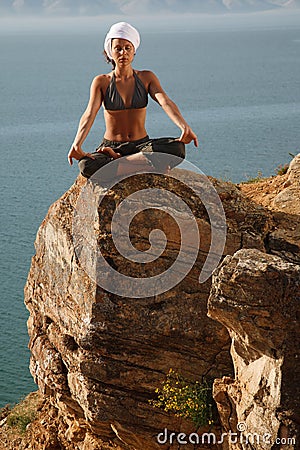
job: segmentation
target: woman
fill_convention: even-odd
[[[131,68],[135,53],[140,43],[140,37],[138,31],[125,21],[113,25],[105,38],[104,47],[106,58],[113,66],[113,71],[107,74],[103,74],[95,77],[91,85],[89,103],[80,120],[76,136],[68,155],[69,162],[72,166],[72,158],[79,160],[79,167],[82,175],[88,178],[99,169],[114,159],[121,158],[116,170],[118,175],[134,173],[136,169],[140,171],[151,171],[151,166],[166,171],[169,165],[166,158],[163,162],[161,157],[163,153],[177,156],[182,159],[185,157],[185,145],[193,141],[195,146],[199,146],[197,136],[183,118],[178,108],[163,90],[158,79],[154,73],[148,70],[138,71]],[[148,94],[159,104],[170,118],[181,129],[181,135],[179,139],[172,138],[150,139],[147,134],[145,127],[146,113]],[[102,103],[104,107],[104,114],[106,129],[103,141],[94,153],[87,153],[82,150],[82,145],[89,132]],[[155,151],[160,153],[155,155]]]

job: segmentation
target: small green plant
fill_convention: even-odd
[[[276,169],[275,170],[275,175],[283,175],[287,173],[289,167],[289,163],[285,163],[287,164],[282,164],[278,165]],[[289,156],[293,158],[294,159],[296,155],[293,155],[295,154],[289,152]]]
[[[178,417],[183,417],[192,420],[197,427],[214,424],[213,415],[212,383],[206,381],[198,382],[200,381],[193,382],[186,380],[172,369],[171,368],[165,380],[162,384],[162,388],[157,388],[155,392],[158,394],[157,400],[150,400],[150,402],[153,406],[164,409],[165,411],[174,413]]]
[[[258,171],[258,173],[256,177],[249,178],[245,181],[243,182],[246,183],[256,183],[263,180],[264,179],[263,175],[261,171]]]
[[[26,430],[27,425],[32,422],[32,418],[30,415],[24,414],[19,415],[19,414],[12,413],[8,418],[7,421],[7,425],[11,427],[18,428],[18,430],[22,433],[24,433]]]
[[[285,165],[280,164],[275,170],[275,174],[278,175],[283,175],[287,173],[289,166],[289,164],[283,164]]]
[[[7,417],[7,425],[12,428],[16,428],[20,433],[25,433],[27,425],[33,421],[36,415],[35,411],[31,405],[25,399],[15,406],[11,411]]]

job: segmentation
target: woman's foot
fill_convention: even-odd
[[[122,158],[119,162],[118,170],[116,175],[129,175],[133,174],[137,172],[153,172],[154,169],[151,163],[145,155],[141,152],[139,152]]]

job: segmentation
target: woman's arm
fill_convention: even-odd
[[[149,84],[149,92],[151,97],[160,104],[160,105],[173,122],[180,128],[182,132],[179,140],[186,144],[191,143],[189,142],[194,141],[194,145],[198,148],[198,140],[197,136],[190,127],[185,120],[181,114],[177,106],[168,96],[164,91],[157,77],[153,72],[149,72],[150,83]]]
[[[72,159],[78,160],[85,156],[93,158],[91,154],[83,151],[81,147],[91,128],[93,123],[102,103],[102,92],[101,88],[102,86],[103,76],[102,75],[95,77],[91,84],[89,101],[87,107],[80,120],[77,132],[74,141],[68,154],[68,159],[71,166],[73,162]]]

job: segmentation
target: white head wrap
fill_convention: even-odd
[[[126,39],[132,43],[136,51],[140,44],[140,36],[138,31],[132,26],[126,22],[119,22],[112,25],[110,29],[105,38],[104,45],[104,49],[110,59],[112,59],[111,48],[111,43],[113,38]]]

